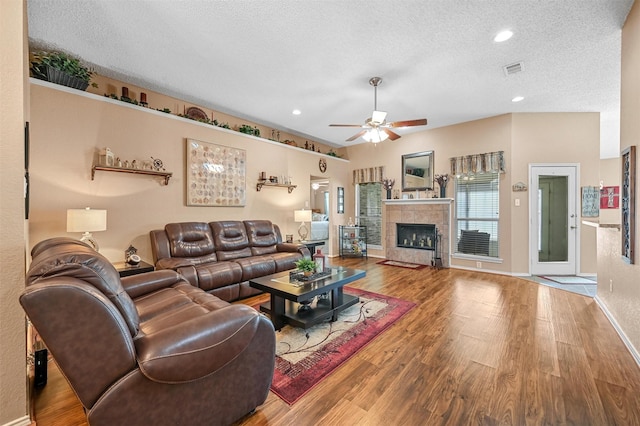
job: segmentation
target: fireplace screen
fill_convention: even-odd
[[[410,248],[428,250],[436,250],[437,236],[437,230],[435,224],[409,224],[397,223],[397,247]]]

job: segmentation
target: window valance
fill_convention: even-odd
[[[487,173],[505,173],[504,158],[504,151],[498,151],[496,152],[477,154],[450,158],[451,168],[451,174],[455,176],[466,175],[471,175]]]
[[[353,170],[353,184],[369,183],[374,182],[381,182],[384,176],[384,166],[378,166],[376,167],[367,168],[361,169],[357,169]]]

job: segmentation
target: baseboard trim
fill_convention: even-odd
[[[603,301],[596,295],[594,299],[602,311],[610,322],[638,365],[640,368],[640,354],[627,337],[626,335],[615,319],[615,318],[612,314],[608,309]]]
[[[28,426],[32,424],[31,421],[28,416],[23,416],[25,417],[19,418],[4,424],[4,425],[1,426]]]

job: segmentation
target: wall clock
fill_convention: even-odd
[[[326,160],[324,159],[320,159],[319,162],[319,169],[322,173],[326,172],[327,166]]]

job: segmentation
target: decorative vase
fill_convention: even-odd
[[[386,192],[386,197],[387,199],[391,199],[392,197],[392,191],[391,189],[387,189]]]
[[[444,186],[440,186],[440,198],[446,198],[446,187]]]
[[[47,66],[47,77],[50,82],[69,87],[84,91],[87,89],[89,83],[81,79],[66,73],[56,68],[50,67],[52,66]]]

